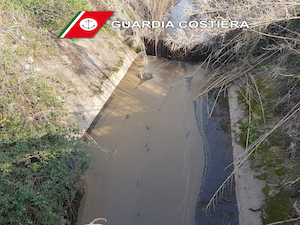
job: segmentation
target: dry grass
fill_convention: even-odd
[[[228,184],[232,182],[233,177],[235,173],[241,166],[250,156],[258,147],[261,143],[265,141],[268,136],[272,134],[275,130],[284,124],[297,113],[300,111],[300,102],[298,102],[278,123],[269,131],[265,133],[257,139],[250,145],[246,147],[245,151],[237,160],[237,166],[230,175],[230,176],[226,178],[224,182],[222,184],[214,194],[211,199],[207,205],[205,209],[208,210],[212,207],[215,207],[218,201],[227,189]],[[248,143],[248,139],[247,137],[247,141]]]
[[[115,11],[114,15],[114,19],[117,19],[121,21],[138,21],[140,22],[144,20],[151,21],[165,21],[167,15],[169,11],[174,5],[178,0],[118,0],[111,0],[113,1],[105,0],[100,0],[106,7],[106,9]],[[133,28],[132,32],[135,39],[140,39],[143,37],[150,39],[156,39],[160,37],[164,34],[164,29],[158,28],[160,29],[145,29]],[[125,34],[125,29],[121,31]]]
[[[265,86],[272,85],[278,77],[284,77],[292,79],[300,79],[299,61],[293,59],[299,59],[300,53],[300,30],[299,23],[300,3],[297,1],[271,1],[267,0],[261,1],[212,1],[210,0],[204,1],[193,0],[194,5],[197,9],[188,8],[185,10],[188,15],[201,15],[202,20],[211,21],[217,20],[238,21],[247,21],[251,29],[235,30],[223,29],[179,30],[175,38],[168,35],[165,38],[165,42],[169,45],[172,50],[185,49],[191,49],[196,45],[200,45],[208,39],[213,42],[211,53],[205,62],[214,68],[213,72],[209,74],[206,82],[202,85],[201,92],[198,97],[204,96],[215,89],[219,89],[216,97],[216,101],[222,92],[226,92],[226,89],[234,82],[238,83],[241,88],[244,88],[245,94],[245,102],[248,102],[248,123],[251,124],[251,119],[256,117],[251,106],[251,102],[256,101],[260,106],[262,114],[262,120],[264,124],[260,129],[263,134],[258,138],[250,143],[249,138],[252,134],[249,126],[246,132],[245,153],[238,160],[237,165],[241,165],[246,160],[255,152],[259,145],[264,142],[279,126],[294,140],[283,155],[290,155],[290,160],[295,160],[299,148],[300,138],[297,132],[299,125],[299,103],[295,98],[299,100],[300,92],[296,90],[295,86],[291,87],[283,97],[274,99],[274,107],[283,102],[289,102],[288,106],[281,113],[285,115],[280,118],[275,118],[273,124],[267,120],[265,113],[265,93],[261,93],[260,88],[253,77],[253,73],[261,77]],[[240,166],[238,166],[217,190],[206,207],[207,210],[216,205],[221,196],[225,193],[227,188],[232,182],[234,174],[238,170]],[[273,86],[273,88],[280,88],[280,84]],[[209,115],[213,115],[213,108]],[[296,180],[292,176],[288,178]],[[199,32],[201,32],[201,37],[198,36]],[[274,124],[275,120],[279,123]]]
[[[184,13],[192,18],[195,15],[200,15],[204,21],[214,21],[218,20],[231,21],[246,21],[250,27],[250,30],[261,35],[266,35],[263,31],[269,24],[280,21],[299,18],[300,4],[297,0],[288,0],[284,1],[280,0],[275,1],[267,0],[257,1],[253,0],[243,1],[219,1],[209,0],[203,1],[197,0],[193,0],[193,6],[188,6],[184,9]],[[210,40],[220,36],[224,37],[230,29],[215,28],[213,29],[205,29],[198,28],[194,29],[185,29],[186,32],[178,31],[178,35],[174,37],[169,36],[165,37],[168,44],[172,44],[172,48],[176,49],[184,47],[191,47],[191,42],[198,44],[206,40]],[[188,43],[188,46],[185,44]]]
[[[92,0],[93,7],[97,10],[109,10],[114,11],[113,17],[110,19],[121,21],[139,21],[139,22],[147,20],[148,21],[165,21],[170,10],[178,0],[112,0]],[[119,34],[124,37],[127,43],[132,47],[140,50],[139,54],[143,56],[144,60],[144,66],[143,71],[146,71],[148,65],[144,39],[153,40],[157,41],[162,38],[165,30],[161,28],[153,29],[143,29],[135,28],[125,29],[123,28],[114,30]]]

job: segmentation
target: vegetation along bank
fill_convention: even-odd
[[[75,138],[73,134],[86,129],[100,110],[94,106],[100,102],[105,102],[102,97],[111,78],[125,73],[137,53],[141,54],[145,51],[144,37],[156,41],[163,33],[163,29],[138,30],[112,30],[109,25],[105,25],[92,40],[57,40],[57,36],[74,15],[80,10],[111,10],[116,11],[115,17],[121,20],[155,20],[162,21],[176,1],[155,1],[139,3],[135,0],[131,0],[124,4],[118,1],[94,0],[89,2],[82,0],[51,1],[39,0],[2,0],[0,4],[0,56],[1,60],[0,75],[1,82],[0,95],[0,224],[69,224],[76,219],[76,211],[73,207],[76,196],[80,191],[79,183],[81,175],[88,169],[90,160],[83,148],[85,143],[79,138]],[[205,62],[214,68],[203,85],[204,91],[198,96],[204,96],[210,92],[214,92],[217,100],[221,94],[227,93],[227,88],[234,83],[237,87],[238,101],[243,115],[238,124],[239,128],[236,132],[236,141],[247,151],[235,161],[237,171],[240,164],[250,160],[250,167],[255,173],[256,178],[265,182],[261,192],[265,195],[263,206],[255,209],[264,225],[281,221],[285,223],[296,223],[299,215],[299,162],[300,126],[299,122],[300,96],[299,2],[290,0],[285,1],[237,2],[220,2],[208,1],[201,3],[194,0],[194,8],[185,10],[188,15],[201,15],[205,22],[219,18],[230,21],[248,21],[250,29],[230,29],[200,30],[204,34],[200,37],[191,33],[179,32],[177,37],[166,36],[163,40],[171,51],[182,51],[201,50],[201,44],[210,40],[210,50]]]

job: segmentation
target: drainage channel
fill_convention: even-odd
[[[199,87],[205,80],[204,70],[200,69],[191,80],[184,78],[196,70],[199,64],[161,59],[149,56],[149,71],[153,73],[153,78],[142,83],[136,75],[142,67],[141,61],[135,61],[113,94],[114,97],[99,116],[99,120],[90,131],[95,141],[107,151],[87,149],[88,153],[94,157],[93,170],[86,174],[84,180],[86,193],[83,198],[79,212],[78,225],[87,224],[97,218],[103,217],[108,220],[107,224],[116,225],[122,224],[139,225],[153,224],[160,225],[229,224],[238,224],[234,188],[231,195],[225,195],[216,209],[206,213],[202,209],[214,192],[230,172],[232,168],[225,169],[231,161],[232,157],[230,135],[224,128],[229,127],[228,106],[218,103],[214,117],[207,121],[206,109],[212,102],[206,102],[203,98],[193,101],[199,92]]]

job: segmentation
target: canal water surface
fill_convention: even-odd
[[[136,60],[132,65],[123,79],[115,90],[106,108],[102,110],[99,119],[92,130],[91,136],[105,151],[93,148],[86,150],[95,159],[92,164],[93,170],[86,173],[84,179],[85,192],[79,211],[78,225],[88,224],[96,218],[104,217],[109,225],[169,225],[222,224],[237,224],[237,214],[234,194],[225,201],[225,209],[219,208],[216,213],[202,211],[203,205],[212,195],[228,172],[224,169],[230,162],[230,156],[224,162],[224,155],[230,155],[230,146],[225,147],[223,142],[230,137],[221,130],[219,121],[212,122],[212,130],[206,122],[206,112],[207,102],[201,98],[196,101],[192,101],[200,92],[199,88],[205,79],[204,70],[200,69],[190,80],[185,77],[191,74],[200,66],[187,63],[149,57],[148,71],[152,72],[153,78],[143,82],[136,76],[143,66],[141,60]],[[209,154],[209,146],[219,148],[218,142],[223,149],[214,149],[215,154]],[[214,171],[211,163],[218,163]],[[216,112],[221,111],[218,107]]]

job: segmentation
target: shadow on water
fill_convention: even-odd
[[[201,135],[206,135],[206,143],[204,144],[205,160],[205,166],[203,172],[202,182],[195,213],[196,225],[219,225],[223,224],[238,225],[238,212],[236,200],[234,184],[230,187],[228,192],[223,195],[215,208],[211,208],[207,213],[203,210],[215,192],[225,179],[229,176],[233,169],[231,164],[233,156],[232,153],[231,137],[230,122],[228,100],[227,98],[220,98],[218,101],[212,116],[208,121],[208,116],[207,109],[211,110],[215,100],[216,99],[210,98],[201,102],[201,99],[194,100],[195,113],[198,125]],[[202,107],[198,106],[202,103]],[[202,118],[199,117],[202,113]]]

